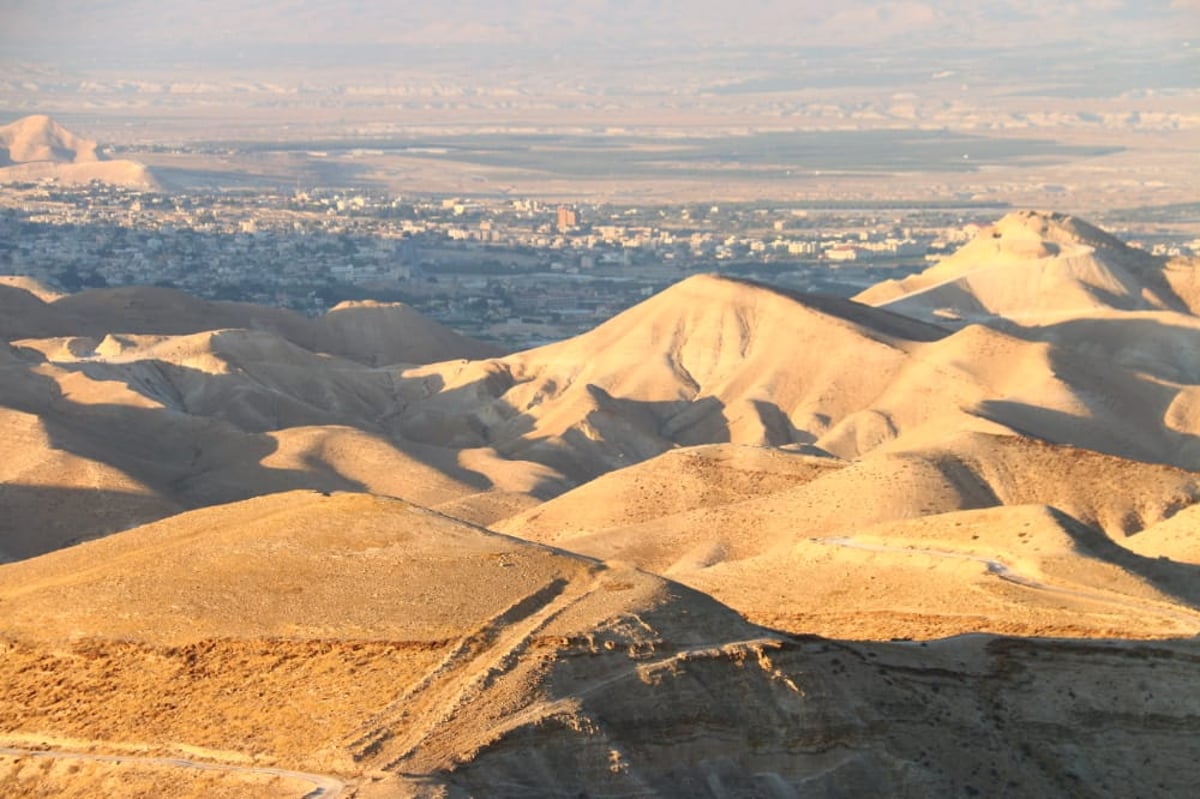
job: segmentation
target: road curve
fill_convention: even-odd
[[[241,766],[193,761],[181,758],[99,754],[66,751],[50,749],[36,750],[0,746],[0,755],[53,759],[79,760],[110,763],[172,767],[250,775],[264,775],[295,779],[313,785],[313,789],[304,795],[301,799],[337,799],[345,788],[345,784],[335,777],[271,767]]]

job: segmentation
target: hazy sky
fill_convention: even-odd
[[[621,95],[647,90],[671,94],[690,94],[732,86],[767,92],[865,86],[912,90],[943,71],[964,84],[1022,91],[1035,84],[1066,96],[1115,96],[1129,91],[1200,89],[1200,0],[699,0],[260,0],[0,0],[0,57],[15,88],[28,85],[37,97],[52,74],[84,86],[89,78],[185,81],[246,80],[286,86],[388,85],[393,75],[420,75],[419,80],[468,88],[515,88],[536,92],[547,86]]]
[[[251,47],[294,54],[297,48],[332,45],[429,47],[482,46],[511,49],[514,54],[589,46],[606,49],[742,46],[757,43],[795,47],[879,45],[934,48],[964,44],[1002,47],[1060,41],[1085,41],[1116,46],[1159,46],[1200,37],[1200,0],[839,0],[419,0],[399,3],[373,0],[159,0],[0,0],[0,51],[10,56],[49,62],[81,59],[91,63],[218,58],[232,49]]]

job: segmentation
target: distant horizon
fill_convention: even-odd
[[[346,184],[384,186],[399,193],[504,194],[592,198],[885,198],[914,194],[1085,209],[1121,204],[1181,203],[1195,196],[1200,97],[1200,0],[1075,0],[1071,2],[928,0],[817,2],[677,0],[521,0],[500,6],[476,0],[392,4],[371,0],[274,0],[244,8],[230,1],[159,3],[142,0],[106,0],[81,8],[68,0],[10,0],[0,17],[0,120],[44,112],[128,158],[203,185]],[[321,154],[322,143],[433,142],[446,151],[437,153],[399,146],[387,152]]]
[[[482,57],[496,61],[558,63],[566,70],[581,57],[597,64],[632,52],[644,56],[689,54],[702,66],[704,54],[749,47],[783,48],[795,51],[889,46],[892,55],[924,50],[932,56],[944,48],[1025,49],[1053,44],[1088,49],[1145,50],[1147,58],[1168,43],[1183,45],[1200,36],[1200,2],[1189,0],[1142,2],[1110,0],[1040,3],[1013,0],[983,5],[951,0],[880,2],[861,0],[836,4],[750,0],[735,5],[707,0],[685,3],[678,0],[528,0],[500,5],[473,0],[397,5],[369,0],[279,0],[249,8],[232,1],[153,3],[142,0],[115,0],[91,4],[85,12],[66,0],[16,0],[0,13],[0,49],[11,59],[83,69],[161,70],[184,65],[255,70],[270,66],[361,66],[375,61],[409,66]]]

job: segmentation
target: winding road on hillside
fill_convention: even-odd
[[[862,542],[849,537],[811,538],[813,543],[876,552],[897,553],[976,562],[984,565],[990,574],[1006,582],[1034,590],[1116,606],[1128,610],[1148,611],[1186,625],[1192,635],[1200,631],[1200,612],[1166,605],[1152,600],[1120,595],[1097,589],[1072,588],[1050,584],[1022,575],[1000,560],[963,552]]]
[[[269,767],[242,766],[194,761],[181,758],[125,755],[110,755],[46,749],[35,750],[0,746],[0,756],[26,757],[50,759],[77,760],[107,763],[148,766],[182,768],[247,775],[263,775],[293,779],[311,784],[314,789],[303,795],[302,799],[335,799],[340,796],[345,788],[345,784],[335,777]]]

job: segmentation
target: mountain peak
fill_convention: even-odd
[[[1129,249],[1121,240],[1086,222],[1064,213],[1033,210],[1022,210],[1009,213],[989,228],[982,230],[978,237],[997,239],[1007,243],[1035,240],[1040,243],[1047,256],[1058,254],[1063,246],[1085,246],[1097,249]]]
[[[37,114],[22,118],[0,128],[0,165],[40,162],[67,163],[86,163],[100,160],[96,152],[97,142],[76,136],[47,115]]]
[[[1180,296],[1166,274],[1165,261],[1128,245],[1085,221],[1060,213],[1024,210],[1010,213],[992,225],[981,229],[975,237],[954,253],[919,274],[878,284],[855,296],[856,301],[920,319],[980,321],[997,318],[1023,322],[1085,315],[1103,310],[1191,310],[1191,302]]]
[[[155,190],[161,187],[157,178],[144,164],[125,159],[105,160],[97,151],[97,142],[77,136],[45,114],[35,114],[0,127],[0,183],[54,180],[62,184],[85,184],[95,181],[124,186]]]

